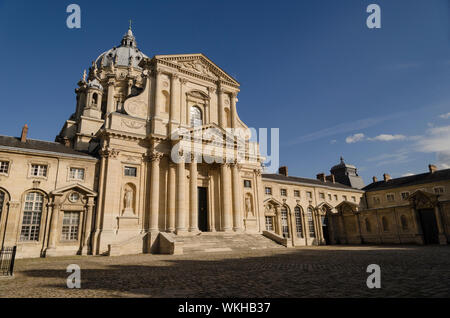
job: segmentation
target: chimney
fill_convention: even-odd
[[[428,165],[429,169],[429,172],[432,173],[436,172],[437,170],[437,169],[436,165],[430,164]]]
[[[279,174],[281,175],[288,176],[288,167],[286,166],[281,166],[279,169]]]
[[[384,181],[386,182],[390,180],[391,180],[391,176],[388,174],[386,173],[382,176],[384,177]]]
[[[26,123],[22,129],[21,138],[21,142],[24,143],[26,142],[27,138],[28,127]]]
[[[319,180],[323,182],[326,182],[325,174],[324,173],[320,173],[316,175],[317,180]]]
[[[376,176],[374,176],[372,177],[373,183],[379,182],[378,181],[378,180]]]
[[[327,175],[326,180],[333,183],[333,185],[336,181],[335,182],[335,178],[334,174],[332,174],[328,176]]]

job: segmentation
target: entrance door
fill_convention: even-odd
[[[207,195],[207,188],[205,187],[198,187],[198,222],[199,230],[203,232],[209,231],[208,230],[208,222]]]
[[[325,244],[328,245],[330,244],[329,235],[329,227],[328,216],[326,215],[321,217],[322,227],[323,236],[325,241]]]
[[[438,234],[438,230],[436,218],[435,214],[434,209],[421,209],[420,211],[419,209],[420,220],[422,228],[424,239],[424,243],[427,244],[437,244],[439,243]]]

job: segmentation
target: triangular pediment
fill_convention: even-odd
[[[159,55],[155,56],[156,59],[161,60],[177,65],[182,70],[194,74],[206,77],[215,80],[221,79],[232,84],[236,86],[240,85],[237,80],[228,74],[204,55],[200,53],[195,54],[190,54],[168,55]]]
[[[435,205],[438,201],[438,195],[420,190],[418,190],[411,194],[408,198],[408,199],[412,205],[418,208],[434,207]]]
[[[336,206],[336,210],[340,212],[341,213],[354,213],[358,211],[359,207],[360,206],[356,204],[348,201],[344,201],[342,202]]]
[[[192,128],[189,131],[191,136],[193,136],[196,142],[199,138],[205,143],[218,142],[225,145],[234,145],[235,140],[232,135],[228,134],[226,130],[214,123],[210,123],[212,124],[204,125]]]
[[[90,189],[78,183],[70,185],[52,191],[52,195],[63,195],[63,194],[68,192],[69,191],[76,190],[87,195],[88,196],[97,196],[97,193]]]

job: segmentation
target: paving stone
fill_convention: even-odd
[[[209,297],[347,297],[450,297],[450,246],[362,246],[327,246],[294,248],[290,249],[276,248],[245,250],[235,250],[228,252],[205,253],[200,251],[191,255],[141,255],[112,257],[92,256],[82,256],[36,259],[20,259],[16,261],[15,278],[0,280],[0,297]],[[78,264],[81,268],[81,289],[67,289],[66,284],[66,269],[69,264]],[[381,268],[381,289],[370,289],[365,285],[368,275],[366,271],[368,264],[379,264]]]

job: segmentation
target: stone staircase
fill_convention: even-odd
[[[246,251],[266,249],[279,249],[285,247],[268,238],[260,234],[229,233],[217,232],[214,233],[204,232],[200,234],[191,236],[185,236],[171,235],[176,242],[182,242],[183,250],[183,254],[189,254],[202,252],[211,253],[239,251]]]

